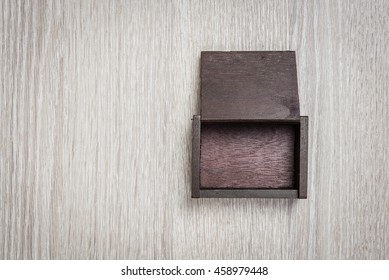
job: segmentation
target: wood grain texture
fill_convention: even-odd
[[[200,166],[201,188],[294,188],[295,168],[294,152],[295,146],[295,126],[286,124],[239,123],[203,123],[201,130],[201,157]]]
[[[191,176],[192,180],[191,184],[192,192],[192,198],[199,198],[200,196],[200,161],[201,139],[201,120],[200,115],[195,115],[194,117],[193,115],[192,128],[192,162],[191,166],[192,174]]]
[[[252,189],[244,188],[246,189],[227,188],[223,189],[212,189],[200,189],[200,197],[205,198],[240,198],[238,199],[245,198],[261,198],[259,199],[265,198],[274,199],[278,198],[287,199],[298,199],[298,189],[274,189],[276,188],[270,189],[271,188],[265,189],[260,189],[256,188]]]
[[[234,120],[281,119],[298,120],[300,116],[299,107],[295,53],[291,51],[272,51],[250,52],[201,52],[201,104],[200,108],[202,120],[206,121],[213,120]]]
[[[385,0],[369,1],[295,1],[289,0],[247,1],[170,1],[166,0],[124,1],[28,1],[0,0],[0,258],[9,259],[216,259],[389,259],[389,60],[389,2]],[[190,194],[191,172],[191,117],[198,112],[199,98],[200,52],[213,50],[230,51],[253,50],[296,50],[301,115],[309,115],[309,192],[307,200],[217,199],[192,199]]]
[[[298,142],[299,142],[297,146],[299,147],[298,154],[298,169],[296,173],[298,177],[297,183],[299,192],[299,198],[307,198],[308,192],[308,157],[309,153],[308,142],[308,136],[309,126],[308,117],[302,116],[300,119],[300,130]]]

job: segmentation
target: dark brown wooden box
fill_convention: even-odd
[[[307,198],[307,192],[308,117],[300,117],[295,53],[291,51],[267,51],[263,52],[201,52],[201,98],[200,115],[195,115],[193,119],[192,172],[192,198],[204,197]]]

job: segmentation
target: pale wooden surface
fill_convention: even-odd
[[[0,8],[0,76],[0,130],[0,257],[10,259],[169,258],[212,258],[351,259],[389,259],[389,1],[73,1],[1,1]],[[301,112],[310,117],[309,200],[303,201],[244,199],[208,199],[194,200],[190,198],[191,116],[198,112],[199,90],[199,59],[201,50],[290,50],[297,50]]]

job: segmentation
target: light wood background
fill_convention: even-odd
[[[240,259],[389,259],[389,1],[158,1],[29,1],[1,0],[0,9],[0,132],[0,257],[7,259]],[[190,199],[191,116],[199,111],[199,59],[201,50],[297,50],[301,112],[310,117],[309,199],[300,201],[248,199]]]

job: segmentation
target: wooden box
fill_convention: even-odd
[[[307,196],[308,117],[300,117],[295,53],[290,51],[262,51],[257,52],[201,52],[201,96],[200,115],[195,115],[193,119],[192,168],[192,198],[209,197],[304,198]]]

